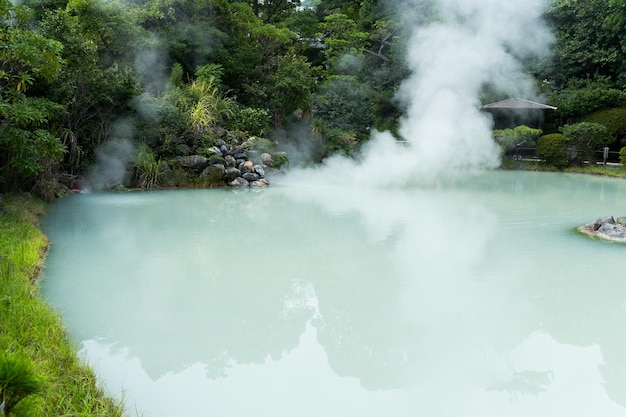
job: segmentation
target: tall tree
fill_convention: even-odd
[[[555,2],[552,8],[548,11],[547,16],[555,27],[556,43],[554,50],[554,56],[550,65],[549,78],[559,86],[565,85],[572,78],[585,79],[599,76],[608,77],[622,86],[626,86],[626,60],[625,56],[626,48],[626,2],[622,0],[600,0],[570,1],[560,0]]]
[[[60,56],[62,48],[61,44],[29,30],[29,10],[22,6],[13,6],[9,0],[0,0],[0,41],[5,47],[0,48],[0,190],[11,190],[19,187],[30,188],[35,187],[44,193],[48,188],[45,183],[50,180],[52,166],[59,162],[65,152],[65,148],[55,133],[52,121],[63,113],[63,107],[45,98],[29,95],[29,90],[36,82],[50,81],[57,77],[62,68],[63,62]]]

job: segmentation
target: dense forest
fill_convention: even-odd
[[[406,110],[396,96],[398,86],[409,76],[405,55],[409,30],[399,13],[382,0],[26,0],[18,5],[7,0],[0,0],[0,192],[29,191],[49,200],[70,190],[94,165],[96,160],[114,154],[134,186],[146,188],[164,185],[209,186],[223,181],[223,171],[203,176],[185,171],[171,161],[194,154],[207,158],[221,158],[219,146],[230,145],[272,155],[275,168],[288,161],[280,151],[293,150],[289,156],[306,152],[308,163],[315,163],[334,153],[350,154],[368,140],[372,129],[397,132],[398,121]],[[536,80],[536,92],[557,109],[546,122],[543,133],[560,133],[564,124],[582,122],[604,125],[619,150],[626,128],[626,0],[552,0],[543,17],[554,35],[549,54],[521,56],[524,67]],[[424,22],[437,18],[424,0],[413,5],[422,8]],[[483,103],[504,99],[485,86]],[[569,129],[572,137],[588,124]]]

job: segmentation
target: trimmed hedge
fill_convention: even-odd
[[[615,137],[618,141],[622,141],[626,136],[626,108],[612,108],[610,109],[600,110],[583,117],[581,121],[596,123],[604,125],[611,136]]]
[[[568,140],[563,134],[555,133],[542,136],[539,138],[537,146],[537,156],[542,159],[548,164],[560,169],[566,168],[568,164],[567,146]]]

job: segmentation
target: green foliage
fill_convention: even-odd
[[[549,165],[553,166],[559,169],[563,169],[567,167],[568,163],[567,147],[568,148],[567,138],[562,134],[555,133],[542,136],[539,138],[537,146],[537,156],[545,161]]]
[[[273,165],[275,168],[279,169],[284,166],[288,166],[289,164],[289,159],[287,154],[283,152],[278,152],[273,154],[272,153]]]
[[[357,143],[357,138],[354,133],[336,128],[331,128],[329,129],[324,129],[322,137],[323,137],[324,151],[325,156],[333,154],[342,154],[347,156],[351,155],[355,148]]]
[[[299,109],[305,110],[310,107],[311,92],[314,86],[314,81],[310,66],[303,57],[293,54],[289,54],[278,58],[275,72],[271,75],[270,79],[274,86],[274,93],[271,100],[274,113],[274,119],[279,123],[286,115],[290,114]]]
[[[207,81],[198,79],[189,86],[188,93],[192,100],[191,104],[188,109],[190,127],[198,132],[204,132],[216,124],[223,123],[232,117],[236,104],[233,99],[220,92],[214,84],[214,78]]]
[[[208,83],[212,83],[215,87],[219,89],[223,89],[222,79],[224,74],[224,70],[221,64],[208,64],[207,65],[201,66],[197,68],[195,74],[198,79]]]
[[[42,256],[48,244],[46,238],[37,227],[38,218],[46,212],[43,202],[21,194],[6,194],[0,201],[0,280],[0,352],[6,352],[2,362],[18,360],[18,369],[25,365],[24,372],[19,372],[19,378],[29,379],[27,386],[33,389],[32,381],[42,375],[46,379],[41,395],[31,395],[21,401],[14,410],[14,415],[43,416],[122,417],[122,407],[106,397],[96,384],[95,374],[77,356],[73,345],[67,338],[67,332],[60,318],[39,294],[38,286],[33,284],[42,265]],[[35,372],[29,374],[28,368]],[[20,359],[21,353],[26,360]]]
[[[626,146],[624,147],[622,147],[619,152],[619,157],[620,163],[624,166],[626,166]]]
[[[373,110],[368,97],[369,91],[367,87],[362,85],[356,77],[352,76],[336,76],[331,78],[321,86],[318,92],[313,98],[313,107],[316,113],[316,117],[320,118],[324,123],[327,128],[356,132],[363,135],[367,135],[368,129],[372,126],[374,121]]]
[[[169,80],[170,85],[174,87],[178,87],[182,86],[183,82],[184,71],[182,65],[179,63],[175,63],[172,67],[172,68]]]
[[[3,407],[4,415],[8,416],[16,405],[25,398],[42,390],[43,385],[43,381],[39,375],[35,372],[33,364],[22,354],[10,354],[0,352],[0,403]]]
[[[276,148],[276,143],[268,139],[263,138],[254,136],[246,142],[247,148],[255,151],[261,153],[273,153]]]
[[[524,125],[514,127],[514,129],[510,129],[494,130],[493,133],[494,140],[498,143],[504,152],[514,149],[517,146],[525,145],[531,147],[535,145],[535,142],[543,133],[541,129],[535,129]]]
[[[617,89],[610,86],[610,82],[605,78],[600,78],[595,80],[571,80],[568,86],[560,91],[551,95],[551,103],[558,108],[558,113],[565,117],[575,117],[587,114],[597,110],[609,108],[626,106],[626,92]]]
[[[225,125],[227,129],[245,133],[248,135],[257,136],[262,136],[270,130],[271,123],[271,119],[267,110],[259,108],[254,108],[238,106],[233,109],[232,117],[229,118]]]
[[[585,122],[598,123],[606,127],[608,133],[621,142],[626,136],[626,108],[611,108],[613,109],[600,110],[583,117],[581,121]]]
[[[567,139],[569,144],[575,148],[582,156],[590,161],[594,160],[594,155],[596,151],[613,142],[616,139],[610,135],[606,127],[597,123],[581,122],[575,124],[565,125],[562,130],[564,135]]]
[[[584,1],[555,1],[548,11],[547,16],[555,28],[556,42],[548,76],[551,80],[555,80],[559,86],[564,85],[571,79],[583,79],[592,75],[606,76],[615,80],[621,79],[620,83],[623,88],[625,80],[623,75],[626,64],[623,51],[626,44],[626,26],[624,16],[626,9],[626,5],[623,0],[610,1],[602,0],[588,0]]]
[[[142,146],[138,152],[134,162],[134,166],[137,171],[138,177],[138,184],[140,188],[145,188],[149,189],[159,187],[163,180],[165,172],[163,167],[164,165],[161,159],[157,160],[151,149],[146,146]]]

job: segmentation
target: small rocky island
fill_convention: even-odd
[[[612,216],[609,215],[598,218],[595,222],[579,227],[579,231],[588,235],[605,239],[618,242],[626,243],[626,217],[619,217],[616,219]]]

